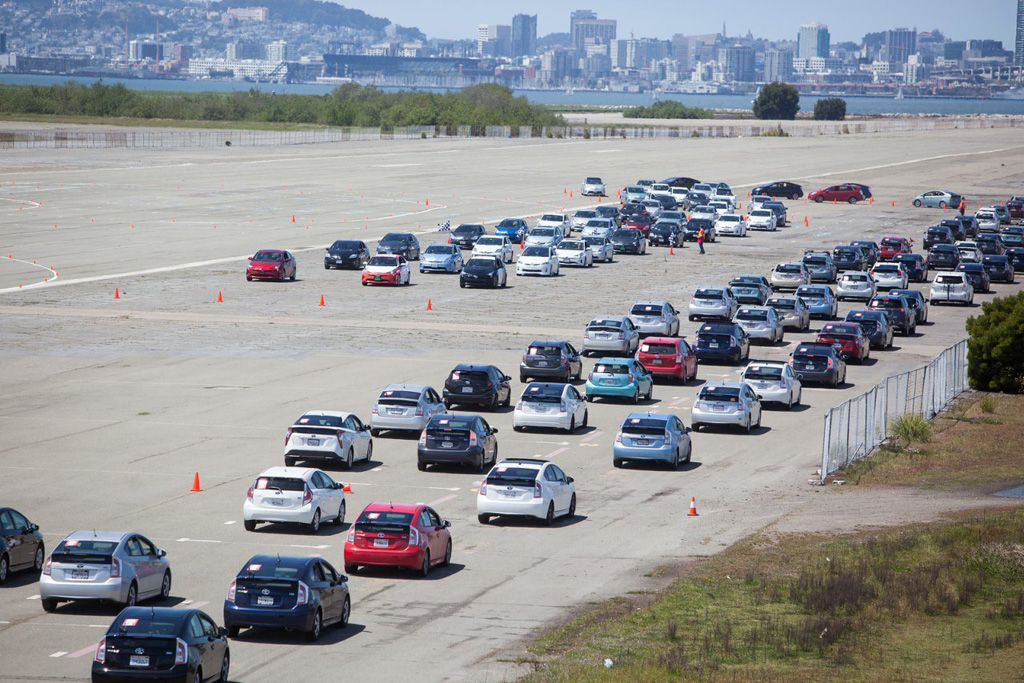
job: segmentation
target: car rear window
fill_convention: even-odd
[[[155,617],[155,612],[140,612],[132,616],[115,619],[107,632],[107,636],[130,635],[157,635],[172,636],[177,634],[181,623],[163,618]]]
[[[737,319],[748,320],[766,320],[768,316],[768,312],[763,309],[741,309],[737,314]]]
[[[773,298],[768,301],[768,305],[774,308],[785,309],[795,309],[797,305],[795,299],[786,298],[782,299]]]
[[[490,485],[509,485],[532,486],[536,480],[540,470],[532,468],[498,465],[488,475],[485,482]]]
[[[473,422],[472,420],[453,418],[449,416],[444,416],[433,419],[428,427],[429,431],[468,431],[472,428]]]
[[[641,345],[641,353],[656,355],[675,355],[677,351],[677,347],[673,344],[665,343],[645,343]]]
[[[389,510],[364,510],[356,520],[356,524],[394,524],[407,525],[411,523],[413,519],[412,513]]]
[[[327,415],[305,414],[298,419],[295,424],[300,426],[315,427],[341,427],[343,419],[341,416]]]
[[[889,246],[902,246],[902,241],[898,239],[892,238],[884,238],[881,242],[882,245]]]
[[[561,386],[549,385],[530,385],[522,395],[522,400],[529,401],[547,403],[557,403],[561,402],[562,390]]]
[[[744,374],[744,379],[767,380],[773,380],[781,378],[783,370],[780,366],[759,366],[755,365],[747,368]]]
[[[528,355],[557,356],[561,355],[562,350],[560,347],[553,345],[531,345],[528,350]]]
[[[723,298],[723,290],[719,289],[709,289],[704,288],[696,290],[694,297],[700,299],[719,300]]]
[[[598,363],[595,367],[594,372],[600,374],[627,374],[630,372],[630,368],[627,364]]]
[[[829,348],[831,347],[805,345],[807,346],[799,346],[794,352],[794,356],[831,356]]]
[[[827,260],[823,257],[808,257],[804,259],[804,263],[810,265],[827,265]]]
[[[626,418],[620,430],[625,433],[651,435],[663,435],[666,430],[666,422],[662,420],[646,418]]]
[[[874,308],[901,308],[905,306],[902,301],[898,299],[886,298],[876,298],[871,300],[869,305]]]
[[[842,279],[845,281],[854,282],[865,282],[869,280],[869,278],[867,275],[859,274],[845,274]]]
[[[613,319],[593,319],[588,325],[588,329],[607,330],[617,331],[621,329],[623,324],[622,321]]]
[[[705,386],[701,391],[698,398],[705,401],[716,401],[737,402],[740,394],[740,389],[735,387]]]
[[[378,399],[378,403],[385,404],[401,404],[418,403],[420,396],[419,392],[396,390],[385,390]]]
[[[662,306],[657,304],[636,304],[630,311],[631,315],[647,316],[658,315],[662,314]]]
[[[845,334],[856,335],[860,330],[859,324],[849,324],[827,323],[821,328],[821,333],[832,334]]]
[[[279,489],[283,491],[304,491],[305,483],[301,478],[285,477],[259,477],[256,482],[256,489],[260,490],[271,489]]]
[[[783,273],[800,273],[801,269],[800,265],[790,264],[781,264],[776,267],[776,271]]]
[[[51,559],[56,562],[103,563],[110,563],[112,555],[118,545],[118,541],[104,541],[93,539],[68,539],[60,543],[51,554]]]

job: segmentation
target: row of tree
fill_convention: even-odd
[[[797,88],[789,84],[774,82],[761,88],[753,104],[753,113],[758,119],[775,120],[794,120],[800,109],[800,96]],[[842,121],[846,118],[846,101],[840,98],[822,98],[815,103],[814,114],[814,120]]]

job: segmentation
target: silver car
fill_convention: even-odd
[[[394,430],[420,432],[434,414],[448,412],[439,394],[430,386],[407,384],[389,384],[380,394],[371,412],[370,425],[370,436],[378,436],[382,430]]]
[[[875,282],[871,277],[871,273],[864,272],[863,270],[847,270],[843,275],[836,286],[836,298],[842,301],[849,299],[855,299],[866,301],[875,295]]]
[[[525,246],[531,246],[554,247],[564,238],[562,228],[551,226],[540,226],[532,229],[525,238]]]
[[[702,426],[713,425],[738,426],[742,428],[748,433],[761,425],[761,403],[753,389],[745,383],[723,382],[708,382],[701,388],[691,413],[692,429],[697,432]]]
[[[419,273],[435,272],[460,273],[464,263],[462,253],[458,246],[451,244],[430,244],[420,257],[419,268]]]
[[[89,531],[73,531],[55,547],[45,561],[39,583],[39,592],[43,608],[46,612],[53,612],[60,602],[76,600],[101,600],[132,606],[141,600],[149,598],[168,598],[171,588],[171,568],[165,552],[144,536],[134,532]]]
[[[588,221],[598,217],[596,210],[586,209],[577,210],[570,220],[570,229],[575,232],[582,231],[587,224]]]
[[[908,285],[908,278],[906,273],[901,264],[893,262],[882,262],[875,265],[870,272],[871,277],[875,281],[877,289],[905,289]]]
[[[802,385],[790,366],[786,362],[770,361],[752,362],[743,372],[741,377],[742,381],[753,389],[762,402],[780,403],[786,405],[788,409],[801,405],[802,395]]]
[[[606,353],[613,352],[623,356],[633,356],[639,348],[640,338],[639,332],[628,316],[596,316],[585,328],[581,351],[584,356],[593,351]]]
[[[941,190],[932,190],[920,194],[913,199],[913,206],[918,207],[940,208],[942,209],[951,208],[957,208],[961,201],[961,196],[957,193]]]
[[[677,336],[679,331],[680,323],[678,312],[668,301],[637,301],[633,306],[629,315],[641,335]]]
[[[769,281],[772,287],[777,290],[782,289],[790,289],[795,290],[802,285],[811,284],[810,274],[802,263],[781,263],[775,266],[770,276]]]
[[[751,339],[760,339],[772,344],[783,341],[784,333],[784,324],[775,309],[769,306],[744,306],[739,309],[732,320],[743,329]]]
[[[588,235],[581,238],[592,249],[594,261],[613,262],[614,248],[607,237],[592,235]]]
[[[798,288],[795,294],[807,307],[812,318],[817,317],[829,320],[835,317],[838,311],[838,302],[831,288],[826,285],[805,285]]]
[[[621,201],[625,203],[644,201],[647,197],[647,191],[645,187],[638,185],[629,185],[621,192]]]
[[[498,258],[504,263],[509,264],[513,262],[515,252],[514,247],[508,237],[504,235],[486,235],[480,237],[472,249],[471,256],[493,256]]]
[[[611,219],[596,218],[590,220],[583,229],[580,236],[585,238],[592,236],[597,236],[609,239],[617,227]]]
[[[731,291],[726,287],[699,287],[691,298],[688,309],[688,317],[691,322],[701,318],[718,318],[731,321],[739,307],[739,305]]]
[[[582,184],[580,194],[583,196],[606,196],[606,189],[605,184],[601,178],[597,177],[586,177]]]
[[[775,309],[782,321],[784,327],[800,331],[807,331],[810,326],[810,313],[803,301],[796,296],[790,297],[773,296],[768,299],[766,305]]]

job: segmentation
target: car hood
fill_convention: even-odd
[[[521,256],[518,262],[527,265],[541,265],[549,261],[549,257],[541,256]]]
[[[284,262],[278,261],[257,261],[255,260],[250,262],[250,265],[253,266],[263,268],[272,268],[282,266],[284,265]]]
[[[486,275],[495,273],[498,269],[497,266],[474,266],[470,267],[468,266],[464,268],[464,272],[477,275]]]
[[[499,244],[500,245],[484,244],[482,245],[478,243],[478,244],[474,246],[473,252],[477,253],[488,254],[497,253],[501,252],[504,248],[504,246]]]
[[[367,265],[363,268],[365,272],[376,273],[380,273],[391,272],[400,266],[394,265]]]
[[[421,262],[446,262],[450,260],[454,260],[455,256],[454,254],[430,254],[424,253],[421,257]]]

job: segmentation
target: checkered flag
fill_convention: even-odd
[[[450,220],[445,222],[438,225],[438,232],[451,232],[451,225]]]

